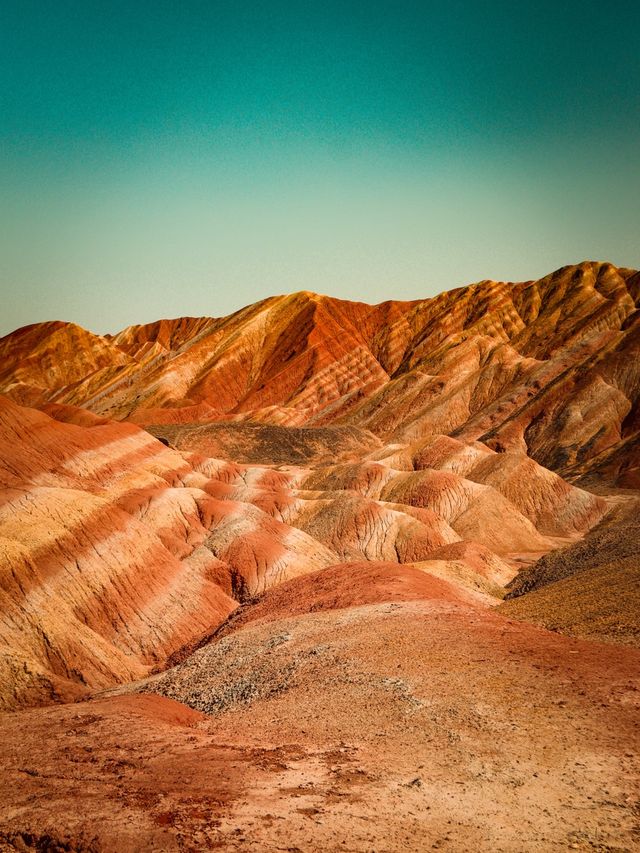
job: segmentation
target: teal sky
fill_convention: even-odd
[[[592,258],[640,268],[640,3],[634,2],[392,2],[221,2],[0,0],[0,334],[41,319],[68,319],[100,332],[162,317],[223,314],[268,295],[306,289],[370,302],[424,297],[481,278],[518,280],[536,277],[565,264]]]

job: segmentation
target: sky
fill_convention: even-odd
[[[423,298],[478,279],[526,280],[587,258],[640,268],[640,2],[615,2],[463,2],[289,1],[121,0],[0,0],[0,335],[25,324],[53,319],[69,320],[101,333],[164,317],[221,316],[264,297],[303,289],[366,302]]]

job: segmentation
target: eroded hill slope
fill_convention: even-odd
[[[637,481],[637,436],[640,429],[640,273],[605,263],[587,262],[564,268],[538,281],[512,284],[486,281],[412,303],[389,302],[373,307],[303,292],[264,300],[224,318],[186,318],[131,327],[114,336],[95,336],[71,324],[53,323],[27,327],[0,340],[0,390],[19,402],[38,407],[49,401],[73,404],[116,419],[129,419],[146,425],[238,420],[290,426],[351,425],[366,429],[385,442],[411,442],[441,433],[484,442],[495,449],[516,448],[571,480],[587,476],[591,465],[598,465],[599,479],[628,486]]]
[[[581,539],[617,502],[566,482],[632,485],[637,474],[638,401],[640,396],[639,274],[605,264],[585,263],[521,285],[485,282],[418,302],[366,306],[304,292],[265,300],[223,319],[191,318],[132,327],[106,338],[59,321],[27,327],[1,339],[0,401],[2,590],[0,632],[5,706],[64,697],[142,675],[216,628],[236,606],[288,579],[331,566],[369,561],[412,566],[474,594],[496,597],[517,572],[547,552]],[[163,444],[131,422],[146,423]]]

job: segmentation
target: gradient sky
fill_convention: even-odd
[[[481,278],[518,280],[537,277],[565,264],[592,258],[640,268],[640,3],[634,2],[391,2],[177,1],[0,0],[0,333],[44,319],[68,319],[100,332],[162,317],[223,314],[268,295],[304,289],[371,302],[392,298],[420,298]]]

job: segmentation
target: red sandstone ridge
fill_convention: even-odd
[[[41,324],[20,330],[0,340],[0,390],[19,402],[37,406],[50,402],[72,404],[109,417],[147,424],[175,424],[235,420],[299,426],[347,424],[365,428],[387,442],[411,442],[441,433],[483,441],[496,449],[517,448],[547,467],[573,478],[587,478],[593,465],[610,482],[632,482],[637,468],[637,437],[640,427],[638,374],[640,273],[603,263],[587,262],[558,271],[538,281],[513,284],[485,281],[426,300],[409,303],[389,302],[373,307],[303,292],[264,300],[224,318],[185,318],[131,327],[113,336],[101,337],[64,323]]]

